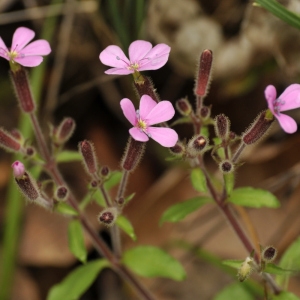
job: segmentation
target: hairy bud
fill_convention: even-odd
[[[200,110],[200,116],[204,119],[206,119],[210,117],[211,111],[210,107],[204,106],[202,106]]]
[[[57,128],[54,129],[54,131],[53,135],[54,141],[57,145],[61,145],[68,141],[69,139],[72,135],[75,129],[76,123],[75,125],[75,121],[72,118],[68,117],[69,118],[64,118]]]
[[[208,145],[208,140],[205,136],[201,135],[196,135],[190,140],[187,147],[187,151],[191,156],[195,156],[203,152],[204,152]]]
[[[247,257],[240,267],[237,275],[240,282],[242,282],[246,280],[250,275],[253,270],[253,258],[249,257]]]
[[[103,166],[100,171],[100,174],[104,177],[108,176],[110,172],[109,168],[107,166]]]
[[[118,212],[117,208],[113,207],[111,207],[104,210],[99,214],[98,219],[100,222],[101,223],[109,227],[110,226],[112,226],[115,222],[118,216]]]
[[[262,250],[261,257],[263,261],[267,262],[271,262],[276,258],[277,254],[277,249],[272,246],[267,246],[269,247],[266,247]]]
[[[57,188],[56,193],[56,197],[59,201],[63,201],[67,198],[68,194],[68,189],[66,187],[62,186],[61,186]]]
[[[2,128],[0,128],[0,146],[8,151],[12,152],[17,152],[21,149],[21,145],[19,141],[12,135]]]
[[[84,165],[88,173],[93,174],[97,172],[98,168],[98,166],[94,148],[93,144],[89,141],[85,140],[79,143],[79,151],[81,152],[83,159]]]
[[[169,148],[170,153],[176,156],[181,157],[185,154],[185,147],[181,142],[177,142],[174,146]]]
[[[179,113],[183,116],[189,116],[191,114],[192,110],[191,104],[189,102],[187,98],[183,98],[178,100],[177,100],[175,105]]]
[[[229,173],[233,172],[234,168],[234,165],[229,160],[226,160],[222,161],[219,165],[219,167],[222,173]]]
[[[215,117],[215,132],[217,136],[223,140],[227,139],[229,133],[230,123],[229,119],[224,114],[220,114]]]

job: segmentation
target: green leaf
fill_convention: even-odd
[[[202,192],[206,192],[207,190],[206,180],[205,176],[203,172],[200,168],[196,168],[191,171],[191,181],[193,186],[196,191]]]
[[[84,237],[82,229],[81,224],[78,220],[73,220],[69,223],[68,230],[68,239],[70,251],[74,254],[74,256],[78,259],[83,263],[85,263],[87,259],[87,252],[84,241]]]
[[[82,161],[82,157],[80,153],[75,151],[66,151],[68,150],[60,152],[56,155],[56,159],[57,163],[62,163],[76,161]]]
[[[106,207],[105,199],[104,198],[101,192],[99,191],[101,190],[98,190],[93,194],[92,199],[95,200],[98,205],[102,207]]]
[[[294,294],[290,292],[284,291],[283,291],[278,295],[274,295],[272,298],[272,300],[300,300],[300,298]]]
[[[132,194],[128,196],[125,198],[125,202],[123,203],[127,204],[130,200],[131,201],[135,195],[135,193],[132,193]]]
[[[48,295],[47,300],[72,300],[79,299],[81,295],[85,292],[94,281],[101,270],[110,265],[105,259],[99,259],[78,267],[73,271],[60,283],[52,287]]]
[[[225,260],[221,262],[223,263],[222,264],[233,268],[235,269],[239,269],[244,261],[245,260]]]
[[[135,242],[137,238],[136,237],[133,226],[132,225],[129,220],[125,217],[121,215],[117,217],[116,224],[126,233],[127,233]]]
[[[230,300],[234,299],[251,300],[255,300],[254,294],[253,296],[250,291],[246,289],[244,285],[240,283],[235,283],[228,286],[227,286],[212,299],[215,300]]]
[[[257,0],[254,2],[263,7],[279,18],[284,21],[288,24],[298,29],[300,29],[300,16],[288,10],[282,5],[276,1],[274,0]]]
[[[131,249],[125,252],[123,256],[123,263],[134,272],[139,275],[147,277],[163,277],[168,278],[179,281],[185,279],[186,275],[185,271],[180,263],[167,253],[161,249],[156,247],[150,246],[140,246]]]
[[[66,203],[64,202],[57,202],[59,203],[55,204],[54,211],[60,213],[73,216],[77,216],[78,214],[78,212],[72,207]]]
[[[213,202],[212,198],[206,197],[195,197],[180,203],[178,203],[172,206],[165,211],[160,220],[160,225],[161,225],[165,222],[177,222],[183,219],[189,214],[195,211],[205,204]]]
[[[169,126],[172,127],[176,125],[191,123],[192,123],[192,121],[190,117],[182,117],[177,119],[175,120],[177,121],[171,122],[173,123]]]
[[[299,257],[300,249],[300,236],[298,239],[293,242],[285,252],[282,257],[280,261],[279,266],[284,269],[290,269],[300,271],[300,261]],[[288,275],[282,276],[282,275],[276,277],[277,282],[282,286],[287,286],[289,277]]]
[[[292,273],[296,273],[298,271],[292,270],[290,270],[284,269],[272,263],[268,263],[265,268],[264,271],[264,272],[277,275],[287,275]]]
[[[251,187],[242,187],[244,188],[239,188],[234,190],[231,195],[228,199],[229,202],[239,205],[249,207],[258,208],[262,207],[277,208],[280,206],[280,202],[278,200],[273,194],[268,191],[261,189],[255,189]]]
[[[113,171],[107,180],[106,180],[104,184],[104,188],[107,190],[109,190],[113,187],[117,185],[119,183],[120,183],[122,176],[122,172],[118,171],[114,171],[114,173]]]
[[[234,172],[231,172],[223,175],[224,179],[225,186],[226,190],[228,196],[230,196],[233,190],[235,182],[235,179]]]

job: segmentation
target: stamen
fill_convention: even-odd
[[[285,104],[285,101],[279,98],[278,98],[274,100],[273,103],[273,108],[275,113],[279,116],[281,111],[281,106]]]

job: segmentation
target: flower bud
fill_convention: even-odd
[[[68,194],[68,189],[66,188],[67,187],[61,186],[57,188],[56,193],[56,199],[60,200],[58,201],[63,201],[67,198]]]
[[[277,249],[272,246],[267,246],[269,247],[264,248],[262,251],[261,257],[263,261],[267,262],[271,262],[276,258],[277,254]]]
[[[201,153],[207,148],[208,144],[208,140],[205,136],[201,135],[196,135],[190,140],[187,147],[187,151],[191,156],[195,156]]]
[[[219,165],[220,171],[223,173],[229,173],[233,172],[234,168],[234,167],[233,163],[228,160],[226,160],[222,161]]]
[[[21,162],[17,161],[12,164],[12,166],[15,179],[15,180],[23,195],[31,201],[38,200],[40,197],[40,193],[36,183],[26,171],[24,166]]]
[[[248,145],[253,144],[261,138],[268,130],[272,124],[274,120],[274,116],[273,118],[266,114],[267,111],[263,111],[254,121],[252,125],[245,132],[242,137],[243,142]]]
[[[0,146],[8,151],[12,152],[17,152],[21,149],[21,145],[19,141],[12,135],[2,128],[0,128]]]
[[[232,141],[236,139],[237,136],[236,135],[234,132],[230,131],[229,135],[229,139]]]
[[[177,100],[176,104],[175,104],[178,111],[182,116],[189,116],[191,114],[192,110],[191,104],[189,102],[187,98],[184,98]]]
[[[22,67],[18,68],[15,72],[10,72],[12,80],[20,106],[22,111],[26,113],[30,113],[34,112],[36,107],[35,106],[30,88],[27,71]]]
[[[71,118],[67,117],[69,118],[64,118],[57,128],[54,129],[54,133],[53,135],[54,141],[57,145],[61,145],[68,141],[69,139],[72,135],[75,129],[76,123],[75,125],[75,121]]]
[[[27,147],[26,150],[26,155],[29,156],[33,156],[35,153],[35,149],[34,148],[30,146],[31,147]]]
[[[110,171],[108,167],[107,166],[103,166],[100,171],[100,172],[103,177],[107,177],[109,175]]]
[[[230,123],[229,119],[224,114],[220,114],[215,117],[215,132],[217,136],[223,140],[227,139],[229,133]]]
[[[112,226],[115,222],[118,216],[118,212],[117,208],[113,207],[111,207],[104,210],[99,214],[98,219],[100,222],[101,223],[109,227],[110,226]]]
[[[122,159],[121,164],[122,168],[128,171],[133,171],[137,166],[141,159],[145,149],[145,143],[134,140],[130,135],[125,151],[125,153]]]
[[[182,157],[185,153],[185,147],[181,142],[177,142],[175,145],[175,146],[169,148],[169,151],[175,156]]]
[[[194,91],[196,96],[200,96],[202,97],[206,95],[208,88],[211,70],[212,65],[213,55],[211,50],[204,50],[201,55],[200,58],[200,64],[198,70],[198,74],[197,74],[195,90]]]
[[[247,279],[253,270],[253,258],[249,257],[247,257],[240,267],[237,275],[240,282],[242,282]]]
[[[98,186],[98,182],[95,180],[94,179],[91,183],[91,185],[94,189],[95,188]]]
[[[88,173],[93,174],[97,172],[98,166],[96,157],[93,144],[89,141],[85,140],[79,143],[79,150],[81,153],[83,157],[83,159],[84,165]]]
[[[204,119],[206,119],[210,117],[211,111],[210,107],[204,106],[202,106],[200,110],[200,116]]]
[[[116,203],[120,206],[123,206],[125,202],[125,201],[124,197],[119,197],[121,198],[116,199]]]

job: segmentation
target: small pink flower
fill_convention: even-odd
[[[129,60],[125,55],[121,48],[115,45],[111,45],[106,48],[101,52],[99,57],[101,62],[105,65],[109,66],[114,67],[104,72],[108,74],[124,75],[134,73],[135,71],[154,70],[158,69],[165,65],[168,59],[171,48],[165,44],[159,44],[152,48],[152,44],[149,42],[141,40],[138,40],[131,43],[129,47]]]
[[[272,85],[267,86],[265,90],[265,97],[268,103],[268,106],[272,113],[277,119],[279,121],[280,125],[284,131],[291,134],[297,131],[297,124],[294,119],[287,115],[280,113],[283,111],[291,110],[300,107],[300,84],[293,84],[286,88],[284,92],[277,98],[277,93],[275,87]]]
[[[0,38],[0,56],[11,62],[15,62],[26,67],[34,67],[39,65],[43,60],[42,56],[47,55],[51,52],[50,44],[45,40],[37,40],[29,44],[28,43],[33,39],[35,35],[34,31],[24,27],[19,27],[14,33],[12,41],[12,45],[10,49],[7,48],[1,37]]]
[[[23,174],[24,176],[25,170],[24,164],[19,161],[15,161],[11,166],[12,166],[15,179],[16,178],[22,178]]]
[[[157,124],[163,122],[170,120],[174,115],[175,111],[170,101],[162,101],[158,103],[154,101],[149,95],[144,95],[141,97],[139,110],[135,111],[134,106],[130,99],[126,98],[122,99],[120,104],[122,109],[125,116],[128,120],[134,127],[129,130],[130,135],[137,141],[145,142],[149,140],[149,137],[153,139],[160,144],[165,147],[173,147],[176,143],[178,139],[178,135],[173,129],[162,127],[152,127],[151,125]]]

